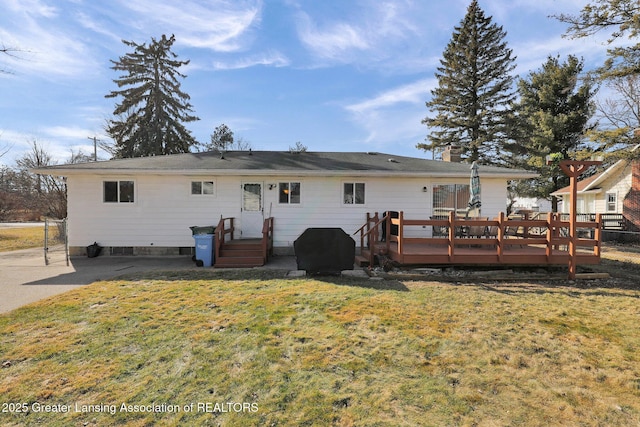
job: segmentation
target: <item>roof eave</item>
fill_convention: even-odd
[[[32,173],[59,176],[88,175],[151,175],[192,176],[215,175],[223,174],[227,176],[305,176],[313,177],[328,176],[361,176],[384,177],[444,177],[467,178],[471,175],[467,172],[437,172],[403,171],[357,170],[284,170],[248,169],[220,169],[216,170],[208,169],[165,169],[161,170],[153,169],[133,169],[109,168],[101,169],[61,168],[36,168],[31,170]],[[526,179],[534,178],[536,174],[524,171],[514,171],[510,173],[498,173],[486,172],[481,174],[481,178]]]

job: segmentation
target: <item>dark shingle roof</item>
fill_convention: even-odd
[[[470,176],[470,165],[465,163],[453,163],[380,153],[352,152],[311,152],[293,153],[285,151],[232,151],[222,154],[213,152],[207,152],[124,159],[53,166],[37,169],[38,173],[58,175],[67,175],[93,173],[108,174],[134,174],[157,173],[194,175],[219,171],[229,175],[283,175],[287,174],[304,175],[363,175]],[[480,166],[481,174],[518,178],[535,176],[527,171],[489,166]]]

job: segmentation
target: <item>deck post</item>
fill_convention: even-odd
[[[505,217],[504,212],[500,211],[498,218],[499,225],[498,223],[498,232],[497,237],[498,241],[497,245],[498,257],[499,262],[501,263],[503,259],[504,251],[504,247],[503,243],[505,236],[505,227],[504,223]]]
[[[386,247],[386,251],[387,255],[389,254],[390,250],[390,244],[391,238],[390,240],[391,232],[391,215],[387,214],[385,217],[385,221],[383,225],[385,228],[385,232],[386,240],[385,238]]]
[[[593,250],[594,255],[598,257],[599,259],[601,256],[601,239],[602,233],[601,235],[602,221],[602,214],[598,213],[597,215],[596,213],[596,222],[597,224],[595,229],[594,238],[596,240],[596,244],[594,247],[594,252]]]
[[[379,217],[378,212],[375,212],[373,220],[374,224],[374,225],[371,236],[373,242],[371,245],[372,249],[375,249],[375,245],[379,240],[379,234],[378,227],[377,223],[379,222]]]
[[[366,231],[365,233],[361,233],[361,248],[363,248],[364,242],[364,237],[366,234],[367,243],[367,247],[370,247],[370,242],[371,238],[369,233],[370,229],[370,222],[372,218],[369,213],[368,211],[366,214]]]
[[[455,230],[455,212],[450,212],[448,220],[449,221],[448,236],[448,250],[449,262],[453,262],[454,258],[454,252]]]
[[[577,245],[578,241],[577,230],[577,199],[578,177],[591,166],[601,164],[601,161],[588,161],[564,160],[560,162],[560,167],[565,174],[570,178],[570,207],[569,230],[569,280],[575,280],[577,271]]]
[[[398,251],[401,256],[403,255],[403,239],[404,229],[403,211],[400,211],[398,221],[399,219],[398,232]]]
[[[554,230],[553,229],[553,213],[549,212],[547,215],[547,224],[546,241],[547,239],[546,246],[546,250],[547,264],[549,264],[552,256],[553,251],[553,247],[552,243]]]

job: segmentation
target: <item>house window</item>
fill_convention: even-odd
[[[448,217],[450,212],[455,212],[456,216],[464,216],[467,212],[470,193],[470,189],[468,184],[446,184],[442,185],[434,185],[433,190],[433,216],[440,218]]]
[[[617,210],[617,194],[615,193],[607,193],[606,196],[606,211],[609,212],[616,212]]]
[[[343,204],[352,205],[361,205],[365,204],[365,183],[344,183],[343,188]]]
[[[134,203],[134,181],[103,181],[103,199],[105,203]]]
[[[191,181],[191,195],[214,195],[215,190],[214,181]]]
[[[300,204],[301,192],[301,187],[300,182],[286,182],[282,183],[279,183],[279,204]]]

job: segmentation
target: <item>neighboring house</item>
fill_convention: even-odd
[[[512,212],[516,212],[524,210],[534,212],[552,212],[552,205],[550,201],[546,199],[542,198],[526,197],[519,197],[514,200]]]
[[[577,209],[577,214],[622,214],[630,228],[640,228],[640,222],[640,177],[640,162],[623,159],[618,161],[602,172],[578,182]],[[567,186],[550,194],[562,199],[562,213],[569,213],[570,187]]]
[[[189,226],[216,225],[221,217],[234,217],[235,239],[260,237],[264,218],[274,217],[274,247],[281,253],[292,252],[293,243],[307,227],[339,227],[351,234],[364,224],[367,212],[404,211],[405,218],[427,219],[436,214],[465,211],[471,170],[469,164],[429,160],[380,153],[235,151],[222,154],[215,152],[192,153],[53,166],[33,170],[38,173],[66,177],[68,192],[68,235],[71,254],[84,254],[85,247],[95,241],[108,249],[104,253],[121,253],[122,247],[134,254],[187,254],[194,244]],[[493,217],[506,208],[508,180],[534,177],[530,172],[481,165],[482,216]]]

